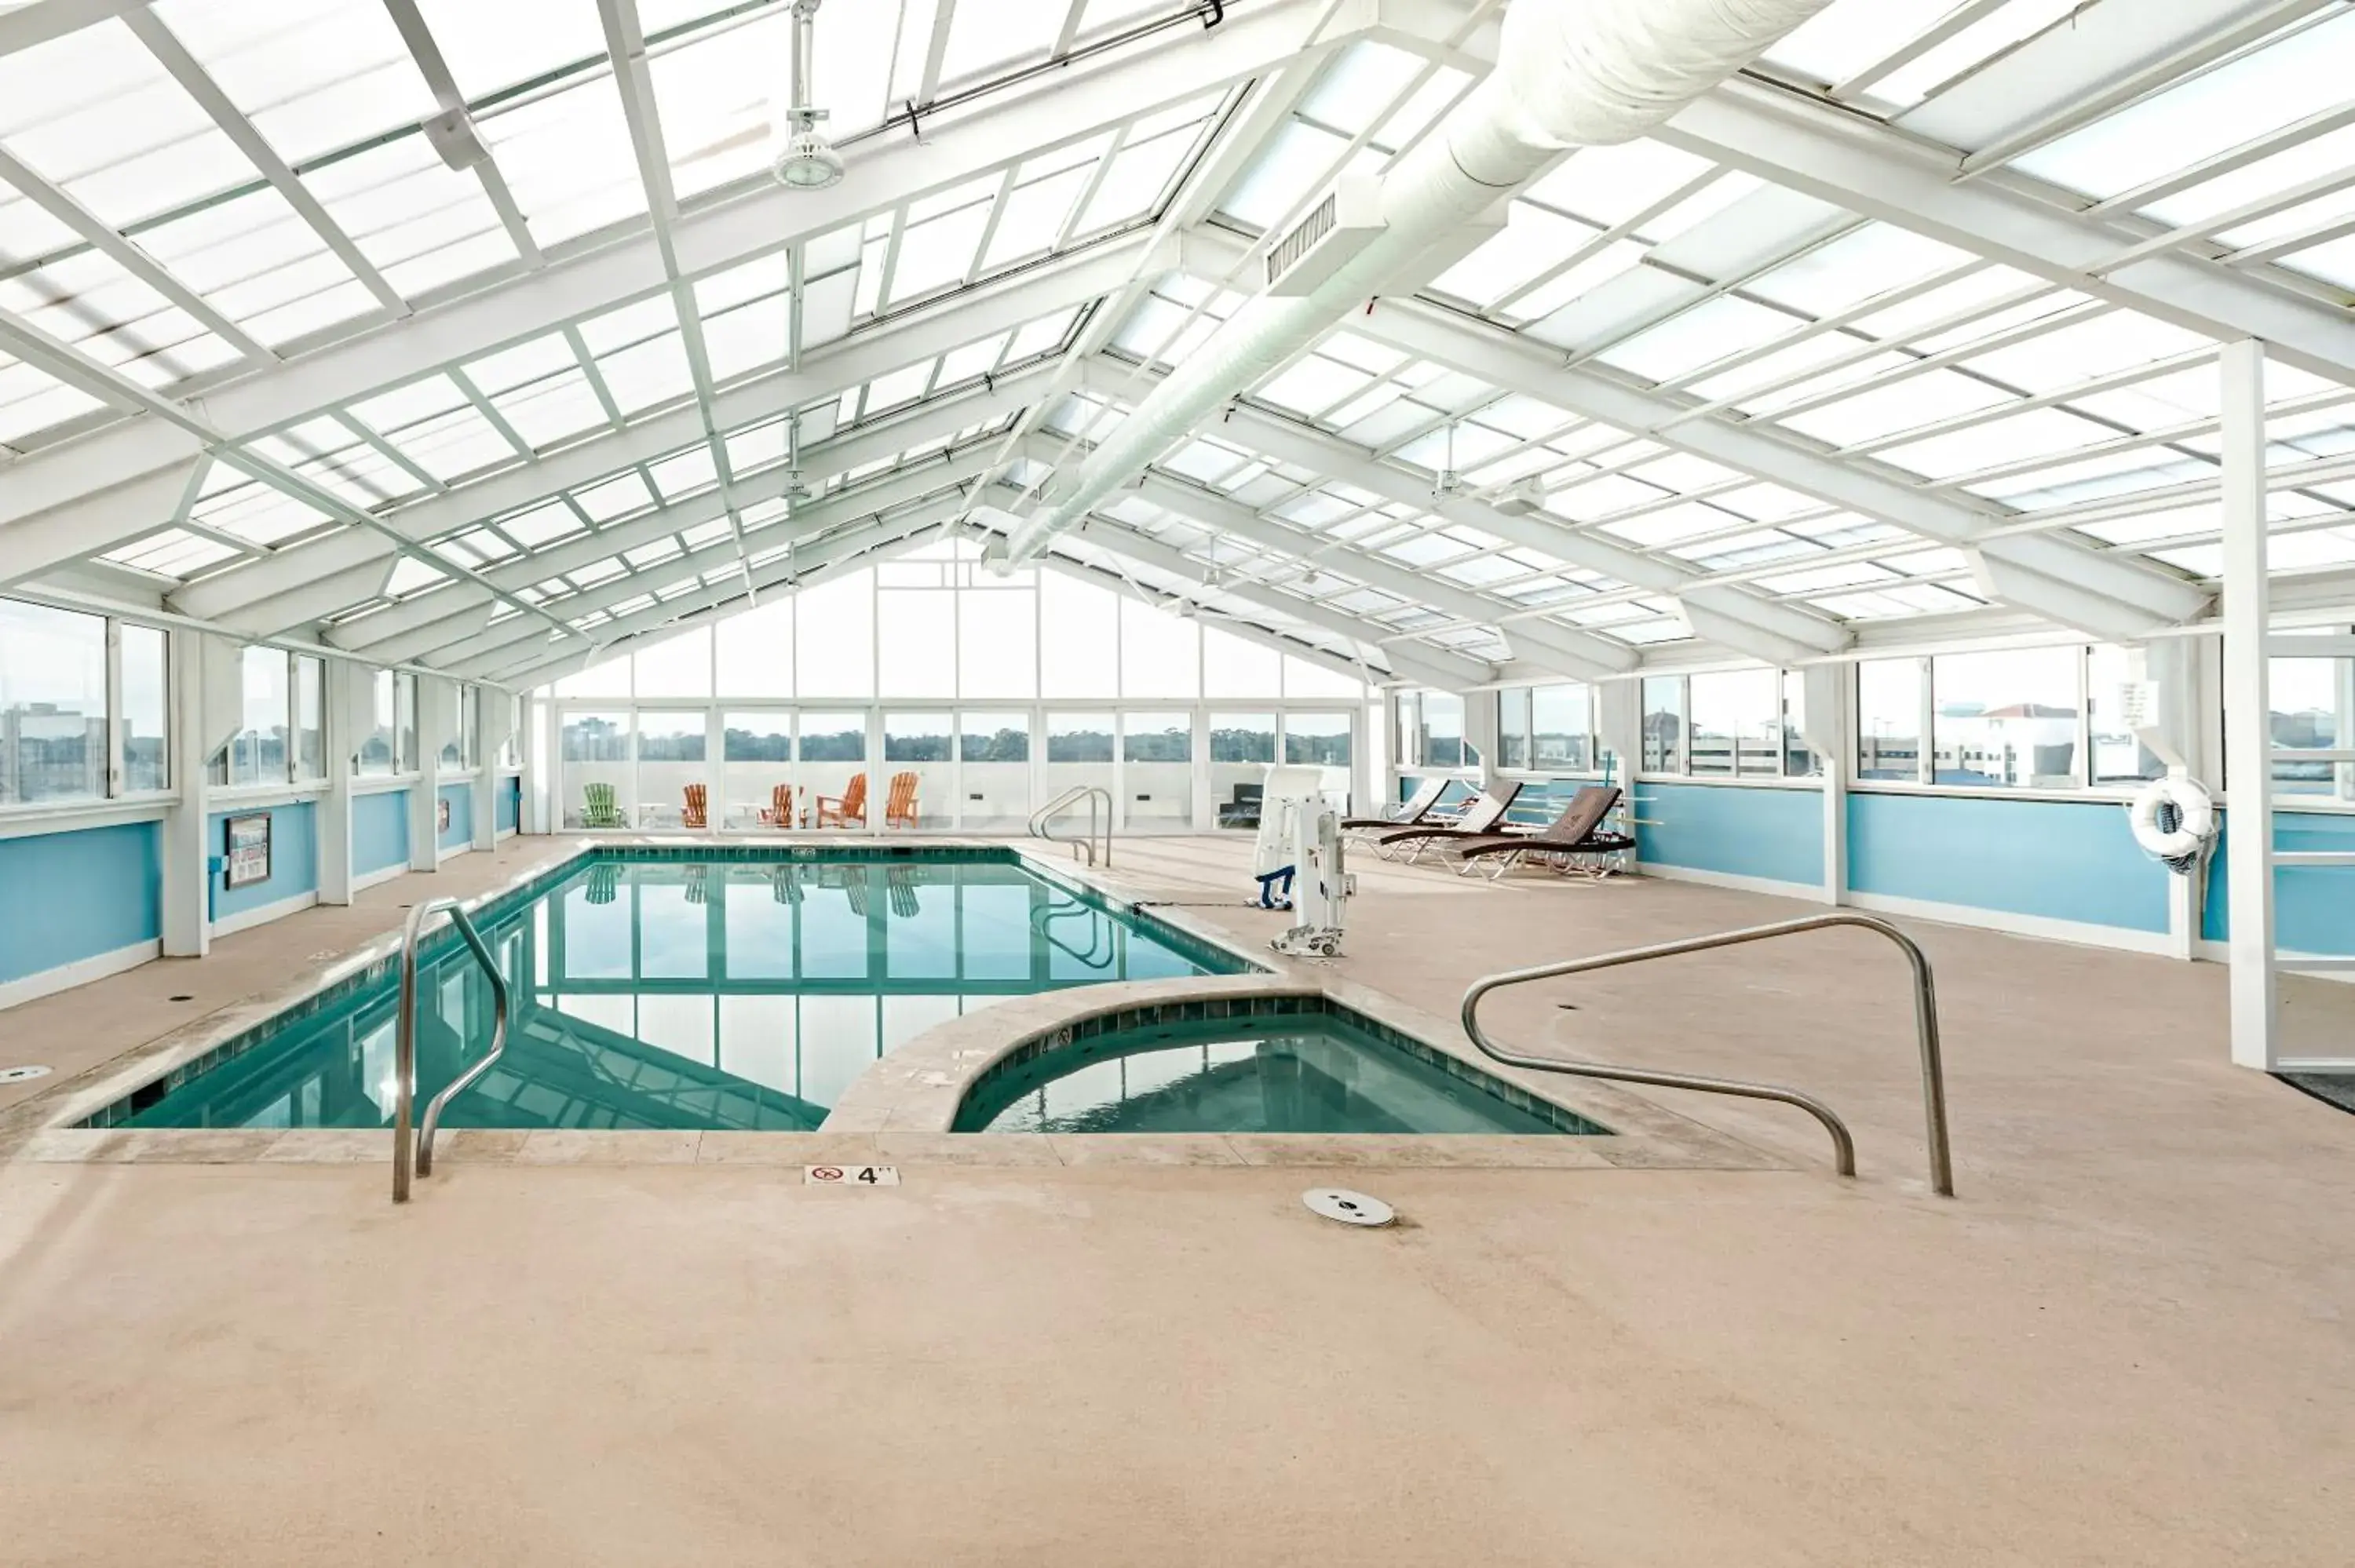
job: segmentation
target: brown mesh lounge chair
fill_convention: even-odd
[[[1377,832],[1371,838],[1377,853],[1386,854],[1403,847],[1407,862],[1412,862],[1434,843],[1495,835],[1521,785],[1508,781],[1484,791],[1457,820],[1444,823],[1427,823]]]
[[[1487,868],[1492,882],[1532,854],[1550,857],[1600,856],[1634,847],[1634,841],[1624,835],[1600,831],[1603,823],[1620,800],[1621,791],[1614,787],[1590,786],[1580,789],[1554,822],[1533,833],[1497,833],[1450,841],[1444,848],[1459,859],[1458,875]]]
[[[1395,808],[1394,815],[1346,819],[1339,824],[1343,831],[1395,829],[1424,822],[1437,805],[1451,780],[1440,779],[1426,780],[1404,801]]]

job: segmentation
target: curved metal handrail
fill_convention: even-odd
[[[1109,968],[1118,957],[1114,923],[1089,906],[1078,905],[1062,908],[1042,907],[1035,913],[1031,924],[1041,937],[1087,969],[1100,972]],[[1084,954],[1059,938],[1052,928],[1054,923],[1084,915],[1090,919],[1091,941]],[[1104,957],[1099,961],[1095,957],[1100,931],[1103,938]]]
[[[484,1075],[504,1054],[509,1029],[510,1000],[508,984],[481,935],[455,899],[442,896],[413,906],[404,929],[396,1043],[396,1095],[393,1202],[409,1200],[413,1153],[416,1176],[432,1174],[432,1144],[441,1117],[448,1103]],[[425,924],[434,913],[447,911],[452,923],[489,976],[494,1000],[494,1027],[489,1050],[479,1059],[430,1100],[413,1144],[410,1136],[416,1082],[416,1000],[419,943]]]
[[[1071,786],[1032,813],[1028,825],[1028,835],[1044,841],[1071,843],[1075,860],[1084,852],[1088,864],[1097,864],[1095,842],[1099,836],[1097,803],[1100,798],[1103,803],[1102,835],[1103,865],[1112,863],[1112,824],[1114,803],[1110,790],[1102,786],[1081,784]],[[1089,829],[1085,840],[1067,840],[1055,837],[1047,828],[1048,819],[1084,797],[1089,802]]]
[[[1466,992],[1460,1011],[1463,1026],[1474,1044],[1488,1057],[1508,1065],[1582,1076],[1732,1095],[1790,1104],[1806,1111],[1823,1125],[1833,1141],[1836,1169],[1843,1177],[1855,1175],[1854,1142],[1847,1128],[1827,1104],[1803,1092],[1779,1086],[1514,1054],[1498,1048],[1482,1031],[1476,1017],[1480,1001],[1492,991],[1538,980],[1770,938],[1828,927],[1855,926],[1874,931],[1896,944],[1909,959],[1914,980],[1916,1028],[1920,1052],[1931,1185],[1939,1195],[1954,1196],[1934,979],[1929,960],[1913,940],[1887,921],[1860,914],[1829,913],[1787,921],[1498,973],[1478,980]]]

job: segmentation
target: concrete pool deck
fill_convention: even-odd
[[[2355,1455],[2355,1118],[2223,1059],[2223,969],[1906,922],[1939,965],[1959,1199],[1927,1195],[1902,965],[1867,933],[1829,932],[1508,992],[1494,1010],[1501,1038],[1615,1060],[1759,1076],[1820,1092],[1858,1132],[1860,1180],[1830,1176],[1819,1128],[1786,1108],[1645,1090],[1784,1168],[1716,1171],[1088,1165],[964,1166],[911,1144],[900,1189],[827,1191],[759,1160],[610,1165],[453,1156],[404,1211],[386,1202],[381,1164],[10,1163],[0,1176],[0,1532],[12,1564],[144,1563],[888,1563],[2341,1564]],[[1444,1017],[1474,976],[1519,963],[1791,916],[1812,906],[1678,883],[1462,882],[1433,869],[1362,862],[1347,954],[1331,971]],[[386,910],[314,911],[231,939],[200,964],[157,965],[0,1015],[0,1056],[122,1050],[182,1022],[165,994],[242,995],[285,980],[289,956],[378,935],[429,878],[372,889]],[[1116,876],[1250,942],[1282,920],[1238,907],[1246,840],[1121,840]],[[1298,1192],[1322,1179],[1361,1184],[1401,1207],[1399,1229],[1353,1233],[1308,1216]],[[2301,1028],[2355,1027],[2355,987],[2286,981]]]

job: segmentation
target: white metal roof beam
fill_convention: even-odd
[[[695,278],[760,258],[829,229],[1093,135],[1103,127],[1198,98],[1288,59],[1313,42],[1326,7],[1319,0],[1273,0],[1232,14],[1219,26],[1115,60],[1016,100],[987,99],[925,119],[924,140],[864,143],[855,151],[856,176],[823,192],[796,192],[766,185],[679,218],[672,234],[683,275]],[[214,390],[206,398],[208,419],[229,436],[247,437],[661,291],[668,284],[655,239],[644,235],[597,248]],[[192,455],[196,442],[157,421],[138,418],[16,464],[0,503],[0,526]]]
[[[1348,640],[1396,666],[1401,660],[1421,665],[1421,674],[1436,677],[1452,689],[1468,689],[1494,679],[1494,670],[1485,662],[1436,648],[1387,643],[1369,634],[1374,624],[1257,584],[1206,581],[1207,565],[1103,514],[1092,514],[1086,531],[1072,542],[1078,546],[1092,546],[1200,587],[1195,599],[1226,599],[1246,603]]]
[[[2105,273],[2098,270],[2147,237],[2147,233],[2085,217],[1988,177],[1956,184],[1954,153],[1913,143],[1856,117],[1753,81],[1737,79],[1701,98],[1656,132],[1657,140],[2219,339],[2261,338],[2287,363],[2332,379],[2355,384],[2355,326],[2339,309],[2249,275],[2177,253],[2157,255]]]
[[[1414,302],[1385,302],[1369,315],[1352,322],[1353,328],[1379,341],[1634,434],[1645,436],[1751,475],[1950,545],[1971,546],[2003,520],[2003,515],[1922,490],[1904,479],[1798,445],[1795,441],[1720,419],[1687,418],[1688,403],[1589,370],[1563,368],[1551,352]],[[2150,630],[2199,613],[2208,597],[2195,586],[2155,568],[2102,556],[2051,540],[2052,551],[2014,559],[2142,612]],[[1673,585],[1614,570],[1631,583],[1673,590]],[[1689,575],[1669,563],[1654,562],[1649,571]],[[2001,555],[2012,555],[2012,540],[1987,546]],[[1738,613],[1737,608],[1718,602],[1721,612]]]
[[[1579,680],[1593,680],[1635,669],[1640,659],[1634,649],[1575,630],[1500,620],[1505,608],[1435,576],[1383,560],[1358,547],[1277,524],[1222,496],[1150,472],[1138,489],[1144,499],[1219,532],[1297,559],[1315,554],[1332,564],[1336,572],[1469,622],[1499,628],[1524,659]]]

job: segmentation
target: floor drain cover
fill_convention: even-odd
[[[1396,1214],[1391,1205],[1369,1195],[1344,1189],[1312,1189],[1304,1193],[1303,1200],[1309,1211],[1327,1218],[1359,1226],[1383,1226],[1393,1223]]]
[[[30,1065],[0,1068],[0,1084],[10,1084],[32,1080],[48,1075],[52,1070],[48,1065]]]

